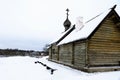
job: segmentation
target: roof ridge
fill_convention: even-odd
[[[93,20],[103,14],[106,10],[102,12],[96,16],[92,18],[85,22],[85,24]],[[107,10],[111,9],[111,10],[115,9],[117,5],[115,5],[111,8],[107,9]]]
[[[105,12],[103,12],[94,17],[85,22],[85,24],[93,20],[103,14]]]

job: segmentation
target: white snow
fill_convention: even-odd
[[[0,80],[120,80],[120,71],[107,72],[91,73],[87,73],[70,68],[66,66],[61,65],[56,63],[51,62],[46,59],[48,57],[40,58],[23,57],[1,57],[0,60]],[[38,61],[42,62],[55,69],[58,69],[53,73],[55,74],[51,75],[49,70],[48,70],[43,66],[40,64],[36,64],[33,62]]]
[[[56,42],[68,32],[73,28],[73,25],[71,25],[69,29],[67,31],[61,32],[62,33],[58,35],[51,43],[51,44]]]
[[[110,9],[96,16],[88,22],[83,25],[81,29],[80,27],[80,30],[74,30],[67,36],[57,45],[59,45],[67,43],[78,40],[85,39],[92,33],[101,22],[105,17],[111,10]]]

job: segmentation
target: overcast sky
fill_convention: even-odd
[[[63,23],[66,18],[66,8],[69,8],[70,10],[69,15],[69,19],[73,25],[74,23],[75,25],[76,19],[77,17],[82,16],[84,19],[84,21],[88,20],[93,17],[102,12],[110,8],[114,5],[117,4],[117,8],[116,9],[119,13],[120,15],[120,0],[0,0],[0,48],[4,49],[6,48],[10,48],[14,49],[15,48],[19,49],[32,50],[42,50],[42,49],[45,44],[49,44],[56,36],[64,31]]]

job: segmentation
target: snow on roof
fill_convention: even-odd
[[[56,42],[61,38],[73,28],[73,25],[71,26],[70,27],[67,31],[62,32],[59,36],[58,34],[58,37],[54,39],[51,43],[55,43]]]
[[[111,10],[111,9],[108,10],[96,16],[88,21],[84,24],[82,29],[79,30],[79,31],[75,29],[67,36],[57,45],[60,45],[64,44],[78,40],[84,39],[88,38],[88,37],[96,28],[105,17]]]

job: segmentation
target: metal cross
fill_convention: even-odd
[[[66,9],[67,13],[67,19],[68,17],[69,13],[68,15],[69,9],[68,8]]]

